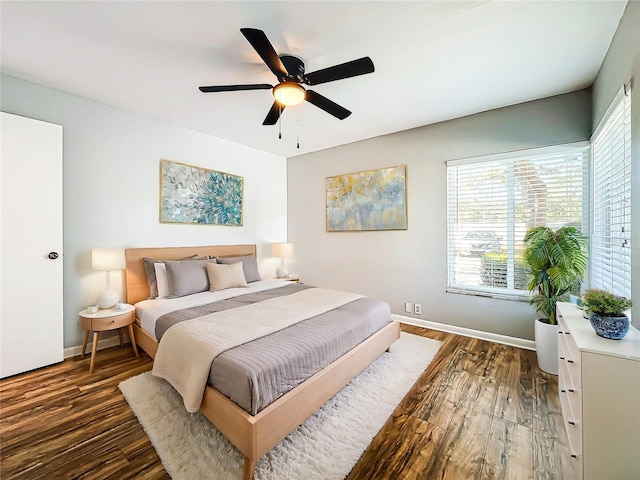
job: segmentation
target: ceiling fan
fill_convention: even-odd
[[[203,93],[271,89],[275,100],[262,125],[275,125],[285,107],[296,105],[305,100],[341,120],[347,118],[352,112],[314,91],[305,89],[301,84],[311,86],[370,73],[374,72],[374,65],[369,56],[305,74],[305,65],[301,59],[292,55],[278,55],[266,35],[262,30],[251,28],[240,28],[242,33],[260,56],[266,65],[277,78],[279,83],[274,86],[267,84],[253,84],[210,86],[204,86],[198,87]]]

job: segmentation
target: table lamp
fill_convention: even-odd
[[[119,301],[119,293],[115,290],[110,288],[110,271],[122,270],[126,267],[125,262],[124,249],[120,248],[92,248],[92,270],[106,271],[107,285],[106,290],[102,292],[98,298],[98,308],[105,309],[113,307]]]
[[[289,271],[286,264],[286,258],[290,258],[293,257],[293,243],[277,243],[272,245],[272,255],[275,257],[281,257],[282,261],[281,265],[276,271],[276,275],[279,279],[285,277],[289,275]]]

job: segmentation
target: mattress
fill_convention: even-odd
[[[353,348],[391,321],[391,313],[387,303],[368,298],[360,298],[345,305],[297,323],[284,329],[228,350],[217,356],[211,366],[208,383],[250,414],[254,415]],[[288,295],[312,287],[288,282],[280,282],[279,286],[269,285],[256,286],[252,291],[207,303],[198,298],[193,299],[192,306],[173,310],[157,317],[154,323],[154,337],[161,339],[164,333],[174,324],[204,315],[259,302],[278,296]]]
[[[238,288],[231,288],[219,291],[213,292],[208,291],[177,298],[162,298],[140,301],[135,304],[136,310],[136,318],[141,328],[155,340],[159,342],[159,337],[156,336],[156,323],[160,317],[168,313],[199,306],[205,305],[239,296],[272,289],[284,287],[291,284],[290,282],[276,279],[269,279],[250,283],[248,287]]]

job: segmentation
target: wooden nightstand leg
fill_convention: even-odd
[[[139,355],[135,339],[134,330],[132,324],[128,325],[129,334],[132,346],[135,353],[136,357],[139,357]]]
[[[85,358],[84,357],[86,351],[86,347],[88,342],[89,333],[89,330],[85,330],[84,338],[82,347],[81,358]]]
[[[99,333],[100,332],[96,331],[93,336],[93,341],[91,358],[90,365],[90,373],[93,373],[95,356],[96,354],[98,342]]]
[[[120,343],[120,344],[121,349],[124,345],[123,333],[123,329],[121,328],[119,328],[118,331]]]

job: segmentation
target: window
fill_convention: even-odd
[[[631,297],[631,92],[629,85],[619,91],[592,138],[592,200],[593,219],[590,258],[590,287],[608,290],[616,295]]]
[[[448,220],[448,291],[508,298],[527,297],[528,270],[525,266],[522,257],[524,234],[532,227],[546,225],[554,229],[564,226],[573,226],[583,231],[588,222],[588,144],[581,143],[492,156],[447,162]]]

